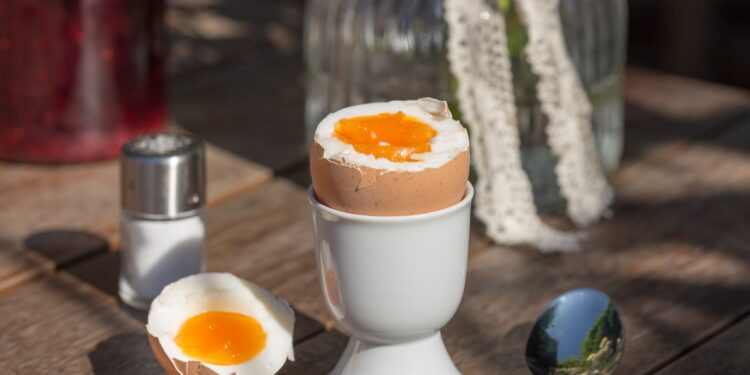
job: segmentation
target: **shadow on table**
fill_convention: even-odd
[[[750,193],[725,191],[712,194],[687,196],[658,203],[620,200],[615,208],[615,217],[590,228],[592,237],[584,252],[564,255],[544,255],[533,249],[518,247],[497,247],[480,254],[472,263],[468,276],[467,291],[462,306],[445,331],[450,350],[462,371],[469,373],[487,373],[494,370],[510,373],[525,373],[524,349],[533,322],[547,303],[560,293],[577,287],[594,287],[608,293],[620,310],[625,321],[626,345],[620,374],[652,373],[709,340],[747,314],[747,303],[750,299],[750,234],[746,229],[750,219]]]
[[[349,338],[339,331],[330,331],[318,335],[302,343],[295,346],[295,362],[289,362],[279,371],[278,375],[320,375],[329,374],[333,369],[344,350]]]
[[[125,333],[113,336],[99,343],[88,355],[91,364],[95,375],[109,375],[132,374],[144,375],[149,374],[163,374],[164,372],[152,353],[145,333]],[[297,347],[297,357],[294,362],[288,361],[280,371],[279,375],[320,375],[327,374],[334,366],[340,353],[343,352],[346,342],[346,337],[338,332],[330,332]]]
[[[625,145],[622,164],[626,164],[631,161],[642,161],[645,156],[652,156],[649,152],[664,146],[672,147],[687,141],[698,143],[715,144],[719,146],[746,152],[750,152],[750,150],[742,150],[742,146],[718,139],[716,135],[744,125],[750,117],[750,105],[723,109],[709,115],[687,120],[676,118],[642,107],[635,103],[626,103]]]
[[[243,60],[241,55],[291,55],[301,48],[301,35],[303,2],[299,0],[281,0],[272,2],[261,0],[174,0],[167,3],[166,18],[169,36],[169,59],[171,72],[179,75],[189,73],[203,66],[214,66]]]
[[[95,234],[78,230],[56,228],[36,232],[26,237],[23,242],[25,249],[53,262],[57,269],[62,268],[81,260],[89,256],[105,251],[109,249],[109,244],[107,240]]]
[[[144,374],[162,374],[163,370],[152,353],[145,333],[123,333],[111,337],[97,344],[95,348],[87,355],[90,361],[95,375]]]

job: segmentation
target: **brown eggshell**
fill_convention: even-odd
[[[184,362],[176,359],[169,358],[158,341],[158,339],[148,334],[148,340],[153,353],[160,364],[169,375],[218,375],[216,372],[207,367],[203,366],[201,362],[195,361]]]
[[[317,199],[322,203],[337,210],[357,214],[379,216],[403,216],[431,212],[448,207],[460,201],[464,195],[469,172],[469,162],[470,156],[468,148],[443,166],[436,168],[429,168],[416,172],[392,172],[361,166],[351,166],[323,158],[324,149],[314,140],[311,148],[310,167],[314,189]]]

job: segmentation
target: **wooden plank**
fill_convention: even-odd
[[[750,104],[750,92],[743,89],[725,85],[634,67],[628,67],[626,75],[625,95],[627,103],[631,107],[657,114],[664,118],[687,123],[692,122],[705,122],[709,119],[715,119],[724,115],[728,112],[741,111],[747,109]],[[669,124],[657,123],[651,127],[652,134],[662,135],[666,131],[672,132],[672,136],[679,136],[679,132],[687,129],[667,129]],[[639,128],[639,134],[644,134],[645,128]],[[652,135],[646,138],[653,140]]]
[[[307,149],[304,145],[304,112],[303,67],[301,59],[278,59],[259,66],[255,64],[242,65],[236,69],[226,69],[211,75],[210,82],[175,93],[172,98],[171,106],[174,118],[179,126],[204,138],[209,142],[249,160],[255,161],[276,171],[285,169],[304,161]]]
[[[143,325],[130,318],[114,304],[112,300],[100,294],[95,290],[64,275],[59,275],[28,284],[9,294],[4,294],[0,300],[0,329],[3,333],[3,338],[0,342],[0,367],[6,373],[28,374],[49,373],[81,374],[86,373],[107,374],[123,373],[138,374],[157,374],[161,372],[159,365],[150,353]]]
[[[273,176],[272,171],[254,162],[250,161],[230,152],[217,147],[209,143],[206,149],[207,186],[208,202],[209,207],[220,203],[244,191],[263,184],[270,181]]]
[[[64,264],[105,249],[100,243],[108,243],[113,247],[117,247],[119,219],[119,176],[117,160],[96,163],[62,166],[58,166],[0,163],[0,256],[8,261],[0,262],[0,287],[7,287]],[[208,197],[209,205],[269,180],[271,176],[270,170],[221,150],[213,146],[207,146]]]
[[[665,375],[700,374],[712,375],[729,374],[744,374],[750,370],[750,356],[746,353],[750,353],[750,319],[746,318],[722,334],[665,369],[658,373]]]
[[[247,58],[266,61],[277,56],[299,54],[301,47],[303,8],[302,3],[298,1],[267,2],[263,1],[229,0],[218,2],[211,2],[191,0],[175,0],[167,3],[166,21],[169,39],[169,70],[176,79],[183,79],[218,66],[241,63],[248,63]]]
[[[0,248],[0,252],[14,261],[0,263],[0,280],[4,280],[4,288],[39,274],[38,270],[30,270],[26,268],[30,263],[46,270],[55,269],[55,262],[26,251],[24,243],[28,238],[39,236],[44,232],[65,230],[89,233],[106,238],[116,231],[116,214],[117,180],[116,163],[111,161],[83,165],[61,166],[62,167],[4,163],[0,164],[0,185],[2,189],[0,196],[0,237],[6,245]],[[70,251],[56,254],[71,258],[82,256],[78,249],[70,249]]]
[[[622,166],[615,177],[615,184],[621,184],[634,179],[646,172],[650,165],[677,155],[685,141],[702,137],[711,137],[731,126],[736,125],[740,119],[750,114],[750,92],[737,88],[636,68],[628,68],[626,77],[624,94],[626,103],[625,148]]]
[[[107,235],[116,232],[117,214],[118,176],[116,160],[82,165],[59,166],[48,166],[4,163],[0,165],[0,177],[3,187],[3,192],[0,196],[0,237],[20,242],[27,236],[43,230],[68,228]]]
[[[11,244],[0,240],[0,291],[7,290],[25,281],[33,279],[49,273],[53,272],[53,268],[48,261],[39,256],[31,254],[27,256],[18,253]]]
[[[304,69],[302,51],[303,3],[298,1],[266,2],[232,0],[209,4],[192,0],[179,0],[169,3],[167,17],[170,31],[171,47],[170,55],[173,74],[170,89],[170,108],[179,126],[201,136],[213,144],[278,171],[287,169],[304,160],[306,153],[304,142]]]

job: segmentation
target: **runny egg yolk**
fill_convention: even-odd
[[[260,323],[250,316],[232,312],[217,312],[213,311],[193,316],[184,322],[174,340],[178,347],[187,355],[199,361],[216,365],[233,365],[242,363],[254,357],[265,347],[266,335]]]
[[[340,120],[335,126],[334,133],[339,139],[353,146],[356,151],[379,158],[384,158],[396,162],[415,162],[420,160],[412,158],[412,155],[431,151],[430,140],[437,135],[437,131],[429,125],[414,117],[409,116],[400,111],[396,113],[383,113],[375,115],[349,118]]]

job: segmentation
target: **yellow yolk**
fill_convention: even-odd
[[[229,312],[207,312],[192,317],[185,321],[174,339],[175,343],[180,347],[185,354],[199,361],[216,365],[233,365],[242,363],[254,357],[265,347],[266,334],[260,324],[252,317],[237,313]]]
[[[356,117],[341,120],[335,125],[334,133],[339,139],[353,146],[358,152],[380,158],[384,158],[396,162],[416,162],[412,155],[431,151],[430,140],[437,134],[436,130],[429,125],[416,118],[408,116],[400,111],[396,113],[382,113],[377,115]]]

